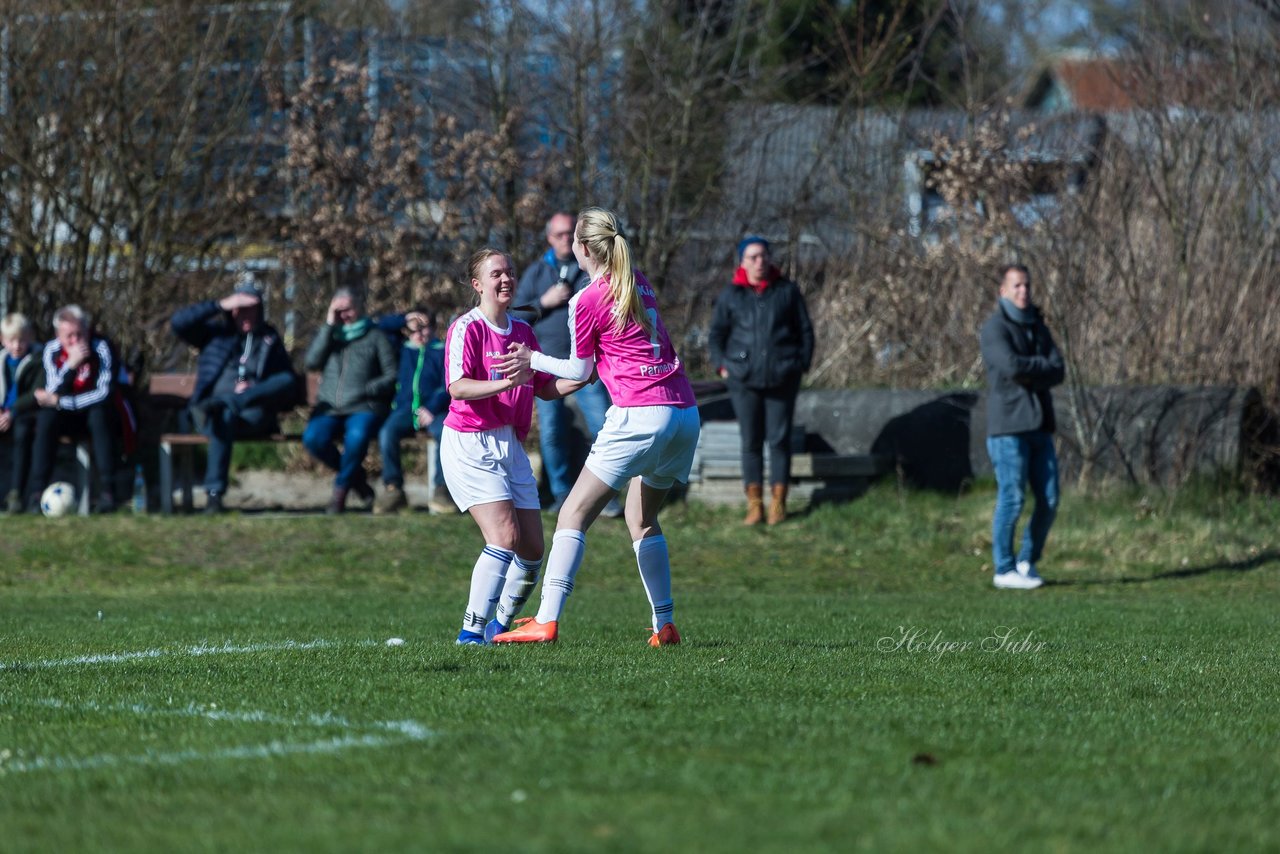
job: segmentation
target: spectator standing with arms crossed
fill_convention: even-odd
[[[607,504],[629,482],[625,513],[641,578],[651,607],[652,631],[648,643],[655,647],[679,644],[681,639],[673,620],[673,600],[668,546],[656,515],[675,481],[688,481],[701,424],[691,386],[659,316],[654,291],[642,274],[632,268],[631,248],[614,213],[590,207],[579,214],[573,249],[580,264],[593,282],[569,303],[571,342],[569,359],[557,359],[516,346],[500,368],[510,377],[530,370],[545,371],[574,381],[587,381],[597,369],[614,402],[582,470],[559,514],[537,616],[493,637],[495,643],[550,642],[558,639],[558,623],[585,553],[586,531]]]
[[[224,298],[197,303],[175,313],[170,324],[178,338],[198,349],[196,384],[189,402],[197,427],[209,440],[205,481],[207,515],[223,512],[234,440],[271,435],[279,430],[278,413],[290,407],[296,398],[298,379],[278,331],[263,319],[263,292],[250,273],[239,279],[232,293]]]
[[[0,324],[0,436],[8,436],[11,444],[11,479],[4,510],[15,515],[23,511],[25,490],[31,463],[37,413],[36,390],[45,384],[41,360],[41,349],[34,341],[34,330],[26,315],[14,313],[5,317]]]
[[[726,380],[740,431],[742,470],[748,509],[743,524],[755,526],[766,520],[763,486],[763,447],[767,443],[770,454],[770,502],[766,521],[771,525],[785,521],[791,464],[791,434],[796,401],[803,373],[810,369],[814,350],[814,333],[804,298],[796,284],[785,278],[772,262],[769,244],[763,237],[749,236],[738,243],[739,264],[732,283],[721,292],[715,304],[709,331],[710,357],[720,376]]]
[[[556,212],[547,222],[545,232],[549,247],[543,256],[528,267],[521,277],[514,302],[521,310],[531,310],[533,329],[544,353],[557,358],[568,358],[570,339],[568,303],[571,298],[589,284],[589,276],[579,265],[573,250],[576,219],[568,212]],[[536,404],[538,417],[540,449],[549,487],[554,498],[550,511],[558,512],[573,483],[572,462],[572,413],[564,399],[544,400],[538,397]],[[596,382],[585,386],[574,396],[593,442],[603,425],[610,398],[602,383]],[[622,516],[622,506],[615,498],[605,509],[604,514],[611,517]]]
[[[494,248],[474,252],[468,264],[469,283],[478,296],[478,305],[452,323],[446,335],[446,382],[452,401],[444,421],[441,458],[446,481],[457,506],[475,520],[486,543],[474,566],[467,607],[456,643],[460,645],[486,645],[500,626],[508,626],[535,587],[545,548],[536,480],[522,444],[531,426],[534,394],[549,396],[570,393],[582,386],[525,369],[505,374],[498,366],[511,346],[537,347],[538,342],[529,324],[508,314],[517,286],[510,258]]]
[[[1035,589],[1044,583],[1036,570],[1059,503],[1058,462],[1052,436],[1056,426],[1051,389],[1065,379],[1064,362],[1039,309],[1032,303],[1029,270],[1023,265],[1009,265],[1002,269],[997,307],[980,328],[981,351],[988,375],[987,418],[987,447],[997,481],[997,496],[993,520],[994,587],[1005,589]],[[1014,547],[1016,527],[1028,483],[1036,502],[1015,559]]]
[[[373,502],[375,495],[362,466],[369,446],[387,412],[396,382],[396,354],[386,335],[373,328],[372,322],[364,313],[362,300],[351,288],[340,288],[335,292],[328,309],[326,323],[317,333],[305,356],[306,370],[322,372],[316,406],[303,434],[303,444],[314,457],[336,473],[332,496],[326,512],[336,514],[344,513],[349,492],[354,491],[367,506]],[[340,453],[335,444],[341,433],[343,448]]]

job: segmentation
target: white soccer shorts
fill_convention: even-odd
[[[462,512],[475,505],[503,501],[512,501],[517,509],[540,509],[540,503],[537,485],[528,456],[511,426],[480,432],[460,432],[445,425],[441,438],[441,465],[450,496]]]
[[[679,408],[672,406],[621,407],[612,406],[584,464],[599,479],[615,489],[620,489],[635,476],[642,476],[644,484],[657,489],[668,489],[677,481],[687,482],[691,470],[700,431],[700,418],[696,407]]]

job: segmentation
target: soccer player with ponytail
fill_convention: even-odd
[[[641,578],[651,607],[652,633],[647,642],[654,647],[678,644],[681,638],[674,624],[670,565],[667,544],[656,515],[673,483],[688,479],[701,426],[691,386],[659,316],[654,291],[642,274],[632,268],[631,249],[615,214],[597,207],[579,213],[573,249],[581,267],[593,281],[570,301],[570,358],[558,360],[519,344],[510,346],[510,355],[499,367],[509,376],[520,376],[531,370],[582,382],[597,372],[614,401],[582,471],[560,511],[543,582],[540,608],[535,618],[518,621],[514,629],[494,636],[493,643],[548,642],[557,640],[559,620],[585,553],[586,531],[611,499],[629,482],[625,513]]]

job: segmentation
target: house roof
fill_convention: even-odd
[[[1041,112],[1075,111],[1093,113],[1121,113],[1140,108],[1184,106],[1191,107],[1206,106],[1213,88],[1212,71],[1208,63],[1196,59],[1142,62],[1132,59],[1074,54],[1068,54],[1052,61],[1033,77],[1023,99],[1024,108]]]
[[[1146,89],[1135,68],[1117,60],[1101,59],[1077,60],[1068,59],[1058,63],[1052,70],[1059,82],[1069,95],[1072,106],[1079,110],[1094,112],[1113,112],[1129,110],[1135,107],[1135,98],[1142,97],[1139,93]]]
[[[813,239],[830,247],[846,245],[855,235],[855,218],[884,203],[902,208],[905,159],[928,151],[938,135],[960,140],[970,138],[981,119],[958,111],[934,110],[840,112],[839,108],[780,104],[743,104],[730,111],[727,126],[725,187],[731,188],[722,205],[705,217],[704,230],[723,242],[750,231],[779,237],[798,224],[804,231],[802,239]],[[1085,164],[1094,157],[1104,129],[1100,116],[1076,113],[1047,117],[1020,111],[1006,118],[1008,156],[1027,161]]]

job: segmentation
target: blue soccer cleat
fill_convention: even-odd
[[[456,642],[457,645],[488,645],[488,641],[485,634],[473,632],[464,629],[459,632]]]
[[[489,621],[485,628],[483,635],[485,643],[492,643],[494,636],[508,631],[508,627],[503,625],[495,618]]]

